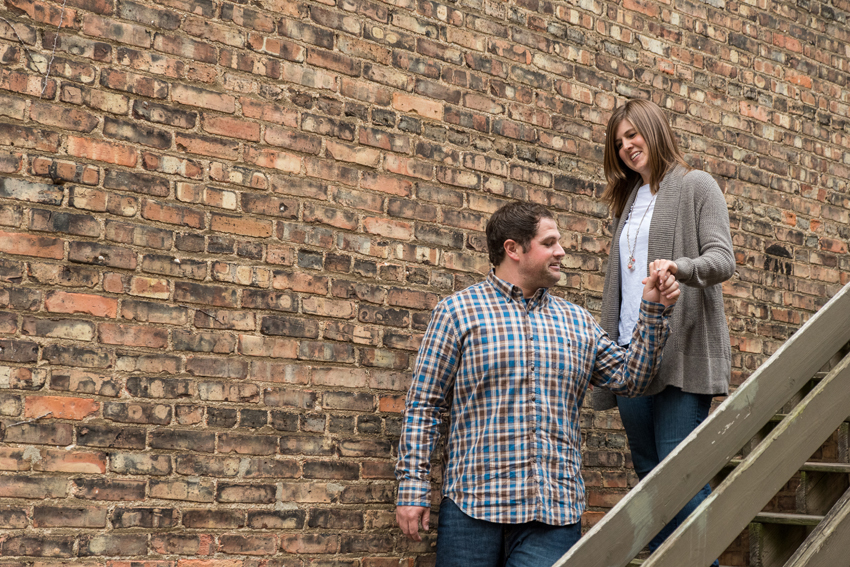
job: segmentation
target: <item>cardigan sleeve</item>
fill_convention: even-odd
[[[735,261],[732,245],[727,205],[721,190],[715,180],[708,174],[702,171],[691,171],[684,177],[683,182],[692,185],[697,226],[695,227],[699,248],[699,256],[695,258],[685,257],[674,259],[678,269],[677,279],[685,285],[698,288],[704,288],[721,283],[729,279],[735,273]]]

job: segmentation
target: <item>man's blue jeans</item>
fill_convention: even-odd
[[[450,499],[444,497],[440,507],[437,538],[436,567],[550,567],[576,543],[581,535],[581,523],[564,526],[553,526],[534,521],[521,524],[504,524],[475,519],[467,515]]]
[[[658,394],[633,398],[617,397],[618,408],[626,430],[635,470],[641,480],[683,441],[708,415],[712,399],[711,395],[687,393],[676,387],[669,386]],[[706,485],[685,506],[649,543],[650,552],[656,550],[665,540],[711,492],[710,486]]]

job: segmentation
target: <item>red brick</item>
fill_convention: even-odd
[[[399,240],[409,240],[413,235],[414,225],[410,223],[375,217],[368,217],[363,219],[363,226],[366,232]]]
[[[16,447],[2,447],[0,450],[0,470],[7,471],[29,471],[31,466],[31,461],[24,458],[24,448]],[[26,520],[21,528],[26,526]]]
[[[287,126],[293,128],[297,128],[299,123],[299,115],[297,111],[277,104],[259,101],[247,98],[241,98],[240,102],[244,116]]]
[[[137,152],[134,148],[117,144],[73,136],[68,136],[68,154],[78,157],[120,165],[132,167],[136,165],[138,158]]]
[[[225,116],[205,115],[203,119],[203,129],[213,134],[220,135],[258,142],[260,139],[260,124]]]
[[[395,413],[403,413],[405,397],[403,396],[381,396],[379,400],[378,410],[382,412]]]
[[[120,22],[106,18],[90,14],[85,14],[82,18],[82,31],[87,35],[117,42],[143,48],[147,48],[151,47],[151,33],[143,27]]]
[[[177,149],[181,151],[224,159],[235,160],[238,156],[240,144],[235,141],[225,140],[206,136],[202,136],[179,133],[175,135],[175,144]]]
[[[34,175],[47,176],[53,179],[59,179],[76,183],[81,183],[87,185],[98,185],[100,177],[98,168],[83,164],[79,164],[72,162],[56,160],[39,156],[32,159],[31,166],[31,170]]]
[[[332,140],[326,140],[326,147],[327,155],[337,160],[354,163],[373,168],[377,166],[381,157],[381,152],[371,148],[360,146],[355,146],[339,143]]]
[[[25,401],[25,417],[39,417],[48,414],[51,419],[62,419],[81,420],[99,411],[100,407],[99,403],[89,399],[68,397],[48,396],[28,396]]]
[[[78,109],[58,107],[54,105],[47,104],[34,101],[30,108],[30,116],[32,120],[41,124],[52,126],[67,130],[90,133],[98,124],[98,118],[94,115]]]
[[[83,313],[98,317],[104,317],[115,318],[117,315],[117,308],[118,302],[114,299],[96,295],[63,292],[59,291],[48,292],[45,301],[45,308],[48,312],[65,313]]]
[[[286,553],[299,554],[329,554],[336,553],[339,547],[339,536],[334,534],[322,533],[310,533],[306,534],[281,534],[281,550]]]
[[[123,71],[111,69],[105,69],[101,71],[100,83],[104,86],[113,89],[151,98],[164,99],[168,96],[168,83],[157,79]]]
[[[204,89],[182,85],[178,85],[172,89],[172,100],[179,103],[226,113],[234,113],[236,108],[236,100],[233,96]]]
[[[153,327],[126,325],[109,323],[101,323],[99,327],[99,338],[101,343],[106,344],[113,344],[127,346],[139,346],[151,348],[165,348],[168,343],[168,334],[167,330]]]
[[[265,53],[291,61],[303,63],[306,49],[293,42],[273,37],[264,36],[260,34],[250,33],[248,37],[248,47],[253,50],[258,52]]]
[[[428,163],[394,155],[386,155],[384,162],[384,166],[387,171],[405,176],[428,180],[432,179],[434,175],[434,167]]]
[[[53,79],[48,80],[47,87],[42,95],[44,81],[40,76],[27,74],[17,71],[6,69],[0,69],[0,89],[16,92],[30,96],[48,99],[53,99],[56,93],[57,85]]]
[[[208,560],[195,559],[182,559],[177,562],[177,567],[243,567],[243,560],[210,559]]]
[[[210,229],[214,231],[261,238],[265,238],[272,235],[272,222],[264,220],[233,216],[217,214],[212,214],[210,222]]]
[[[99,452],[84,452],[78,451],[70,452],[65,450],[43,449],[41,453],[41,459],[33,469],[46,472],[53,472],[102,474],[106,472],[106,454]]]
[[[344,77],[341,81],[340,92],[345,96],[366,102],[372,103],[381,106],[387,106],[391,103],[392,97],[391,93],[386,89],[372,83],[357,80]]]
[[[216,48],[209,44],[192,40],[188,38],[174,35],[156,34],[154,41],[154,49],[193,61],[214,64],[216,61]]]
[[[317,136],[313,136],[299,132],[267,125],[264,138],[267,143],[303,153],[308,153],[318,155],[321,149],[321,138]]]
[[[443,104],[425,98],[402,93],[393,93],[392,107],[402,112],[413,112],[430,119],[441,121],[443,117]]]
[[[205,227],[205,216],[203,212],[186,207],[150,200],[145,200],[142,204],[142,217],[149,220],[201,229]]]
[[[269,149],[264,149],[246,148],[244,156],[246,162],[254,164],[262,167],[274,169],[289,173],[300,173],[301,169],[301,158],[296,155],[284,152],[280,152]]]
[[[18,233],[0,232],[0,251],[8,254],[30,256],[57,259],[62,259],[64,256],[64,242],[59,239]]]

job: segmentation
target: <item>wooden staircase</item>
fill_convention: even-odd
[[[791,495],[787,489],[774,497],[762,511],[754,517],[747,529],[747,537],[749,544],[749,567],[784,567],[788,561],[815,531],[832,508],[840,501],[850,487],[850,448],[848,444],[848,423],[847,418],[827,440],[799,469],[785,486],[794,489]],[[827,375],[827,371],[836,366],[848,349],[846,345],[842,350],[793,397],[743,449],[743,456],[750,454],[767,435],[793,413],[795,409]],[[742,463],[743,458],[730,461],[727,474]],[[850,538],[846,543],[846,564],[850,566]],[[850,417],[850,406],[846,410]]]
[[[850,470],[848,424],[850,413],[850,284],[824,306],[695,431],[552,567],[624,567],[631,564],[646,567],[704,567],[720,556],[722,564],[735,554],[721,555],[733,541],[749,546],[749,555],[734,562],[752,567],[850,567]],[[713,479],[714,491],[653,555],[643,561],[634,560],[648,542],[705,483]]]

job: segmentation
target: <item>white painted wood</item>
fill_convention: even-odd
[[[843,421],[850,406],[850,356],[847,356],[789,415],[717,488],[645,563],[644,567],[705,567],[716,559],[818,447],[828,438]]]
[[[822,522],[809,536],[803,544],[791,558],[786,562],[785,567],[850,567],[850,490],[848,490],[835,505]]]
[[[665,460],[624,498],[567,553],[552,567],[625,567],[649,541],[739,450],[769,419],[794,394],[850,339],[850,284],[841,290],[766,362]]]

